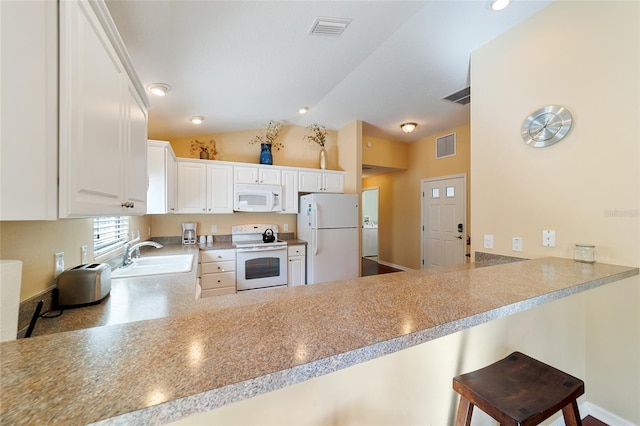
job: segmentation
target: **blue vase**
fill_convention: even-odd
[[[261,145],[260,160],[260,164],[264,164],[271,165],[273,164],[273,159],[271,149],[271,144],[262,143]]]

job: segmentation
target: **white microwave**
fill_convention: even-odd
[[[234,211],[257,212],[277,212],[282,211],[282,186],[276,185],[239,184],[238,184],[234,184]]]

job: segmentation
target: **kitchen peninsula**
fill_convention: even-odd
[[[601,264],[578,263],[568,259],[544,258],[478,268],[469,263],[465,268],[411,271],[319,284],[199,300],[191,311],[163,318],[93,328],[4,343],[0,344],[2,385],[0,423],[25,424],[31,423],[82,424],[104,420],[108,424],[165,423],[274,390],[395,352],[540,305],[639,274],[638,268]]]

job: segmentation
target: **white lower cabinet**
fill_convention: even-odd
[[[304,285],[306,284],[306,250],[305,245],[292,245],[288,247],[288,285],[289,287],[293,286]]]
[[[234,249],[222,249],[220,250],[210,250],[200,251],[200,273],[201,296],[202,298],[236,293],[236,253]]]

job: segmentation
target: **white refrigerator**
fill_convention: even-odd
[[[298,238],[307,242],[306,265],[307,284],[311,284],[344,279],[357,278],[359,274],[358,228],[359,224],[358,195],[352,194],[309,194],[300,197],[300,206],[297,223]]]

